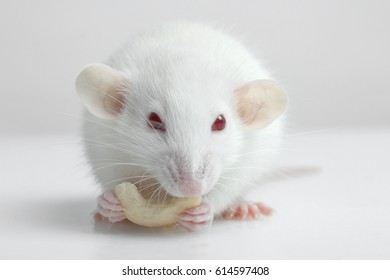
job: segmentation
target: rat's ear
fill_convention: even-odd
[[[104,64],[90,64],[83,69],[78,76],[76,82],[76,90],[85,107],[94,115],[99,118],[108,120],[116,118],[116,116],[123,108],[125,96],[126,82],[126,78],[119,72]]]
[[[236,90],[235,93],[238,100],[238,113],[242,122],[250,128],[257,129],[263,128],[267,126],[284,112],[287,106],[287,96],[281,87],[274,82],[267,80],[255,80]]]

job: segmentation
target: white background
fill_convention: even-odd
[[[206,1],[1,1],[0,12],[0,168],[2,183],[0,190],[0,219],[3,224],[0,234],[0,258],[141,259],[344,259],[390,259],[390,177],[388,173],[390,164],[390,74],[390,1],[230,1],[226,0]],[[81,106],[74,89],[75,78],[84,65],[93,62],[102,62],[118,47],[137,33],[163,22],[177,19],[192,20],[222,24],[245,41],[248,46],[275,74],[288,91],[291,102],[288,114],[288,137],[276,167],[283,170],[283,175],[251,194],[251,198],[266,202],[276,209],[276,216],[258,221],[232,222],[217,221],[208,232],[190,235],[173,235],[127,225],[94,225],[90,218],[99,189],[88,174],[78,140]]]
[[[390,18],[390,1],[355,1],[271,1],[239,0],[190,1],[186,0],[150,1],[41,1],[1,1],[0,18],[0,79],[0,92],[3,106],[0,112],[0,130],[5,133],[76,132],[78,122],[68,115],[75,117],[79,115],[80,105],[74,89],[74,80],[80,70],[88,63],[105,61],[110,54],[134,35],[162,22],[180,19],[223,24],[245,40],[252,51],[269,67],[288,90],[291,97],[290,120],[294,127],[330,127],[348,125],[390,125],[390,77],[390,38],[389,34]]]

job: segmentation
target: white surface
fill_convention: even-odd
[[[128,225],[94,225],[91,216],[99,190],[92,181],[83,162],[80,147],[71,137],[55,136],[2,137],[0,144],[0,165],[2,184],[0,191],[0,259],[7,259],[390,259],[390,129],[347,131],[335,130],[292,135],[286,138],[286,146],[277,164],[278,167],[297,169],[304,167],[314,171],[290,173],[290,179],[278,176],[250,194],[252,199],[260,199],[274,207],[277,213],[272,218],[262,218],[258,221],[230,222],[218,220],[208,232],[191,234],[162,232]]]
[[[390,81],[388,73],[390,68],[390,0],[363,1],[311,0],[292,1],[216,0],[146,0],[140,1],[72,0],[62,1],[41,0],[37,1],[0,1],[0,94],[3,106],[0,112],[0,132],[13,133],[42,133],[75,132],[79,122],[61,114],[78,116],[81,106],[74,89],[74,81],[78,73],[86,64],[105,61],[108,56],[134,35],[159,23],[178,19],[214,22],[227,27],[244,40],[257,57],[264,61],[286,88],[291,97],[290,121],[299,128],[342,125],[390,125],[389,95]]]

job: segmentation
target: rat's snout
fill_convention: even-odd
[[[204,178],[203,174],[199,174],[199,172],[195,172],[192,168],[188,168],[178,165],[174,161],[173,164],[168,165],[167,171],[168,170],[171,183],[171,194],[175,196],[182,197],[194,197],[202,195],[203,189],[203,178]]]
[[[175,153],[166,163],[166,175],[162,179],[169,183],[167,190],[171,195],[179,197],[195,197],[204,195],[214,186],[216,177],[212,175],[219,175],[214,172],[216,168],[212,168],[210,156],[200,155],[196,156],[192,155],[191,157],[183,153]]]
[[[183,174],[179,174],[178,180],[177,182],[178,188],[182,195],[190,197],[193,196],[200,196],[202,192],[202,185],[200,181],[192,177],[191,174],[185,173],[181,173]]]

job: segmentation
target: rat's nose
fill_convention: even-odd
[[[201,182],[187,175],[183,175],[179,177],[178,184],[179,190],[184,196],[189,197],[200,196],[202,191],[202,186]]]

